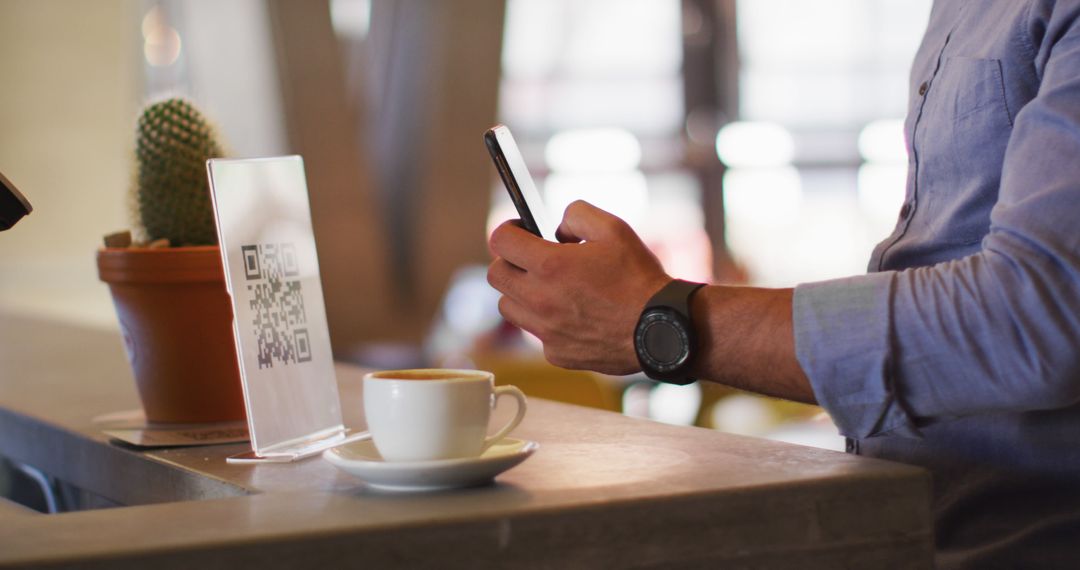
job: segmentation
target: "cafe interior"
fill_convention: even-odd
[[[494,124],[510,127],[552,220],[579,199],[625,219],[673,277],[699,282],[777,287],[863,273],[873,245],[891,232],[904,194],[907,160],[902,130],[910,64],[929,16],[931,0],[176,0],[5,0],[0,5],[0,171],[33,209],[0,237],[0,523],[0,565],[35,567],[688,567],[872,567],[919,567],[929,555],[924,475],[915,470],[844,455],[845,442],[822,408],[743,393],[705,380],[683,386],[556,367],[545,360],[541,342],[499,315],[499,294],[487,283],[488,234],[518,213],[483,144],[483,132]],[[430,493],[384,493],[317,457],[246,465],[225,460],[254,447],[245,439],[203,446],[142,445],[114,437],[102,420],[141,410],[133,345],[114,283],[107,281],[100,252],[119,231],[150,243],[138,222],[142,113],[157,101],[184,100],[205,118],[220,141],[220,158],[302,157],[329,343],[336,372],[344,424],[359,431],[359,377],[368,371],[424,368],[485,370],[529,396],[529,413],[517,432],[539,444],[534,456],[484,486]],[[202,334],[176,335],[189,360],[200,360]]]

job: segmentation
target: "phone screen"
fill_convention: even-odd
[[[557,227],[549,222],[548,213],[520,152],[508,128],[503,125],[498,125],[485,132],[485,142],[497,169],[526,229],[538,236],[553,242],[557,241],[556,234]]]

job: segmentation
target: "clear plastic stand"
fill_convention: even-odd
[[[330,447],[366,437],[366,433],[348,435],[342,423],[341,407],[335,375],[302,159],[298,156],[238,160],[210,159],[207,163],[226,281],[234,312],[234,333],[245,400],[252,451],[227,458],[230,463],[290,462],[311,456]]]
[[[286,463],[295,461],[319,454],[327,449],[355,441],[370,439],[370,432],[362,432],[346,436],[344,432],[335,432],[333,435],[309,442],[307,445],[294,445],[285,447],[281,451],[265,450],[262,455],[258,454],[254,450],[230,456],[226,458],[227,463],[234,464],[269,463]]]

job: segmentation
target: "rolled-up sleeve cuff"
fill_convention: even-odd
[[[843,436],[862,439],[889,432],[918,437],[918,431],[896,396],[890,369],[891,340],[890,327],[890,300],[894,283],[895,272],[883,272],[854,277],[800,285],[795,288],[793,303],[793,316],[796,356],[809,379],[818,402],[831,416]]]

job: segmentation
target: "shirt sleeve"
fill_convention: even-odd
[[[797,358],[810,380],[820,404],[831,414],[843,435],[860,439],[890,432],[918,437],[920,424],[969,415],[1063,408],[1080,401],[1080,31],[1075,21],[1056,36],[1045,60],[1039,94],[1017,114],[1005,157],[997,203],[991,213],[991,227],[977,254],[927,267],[801,285],[795,289],[793,312]]]

